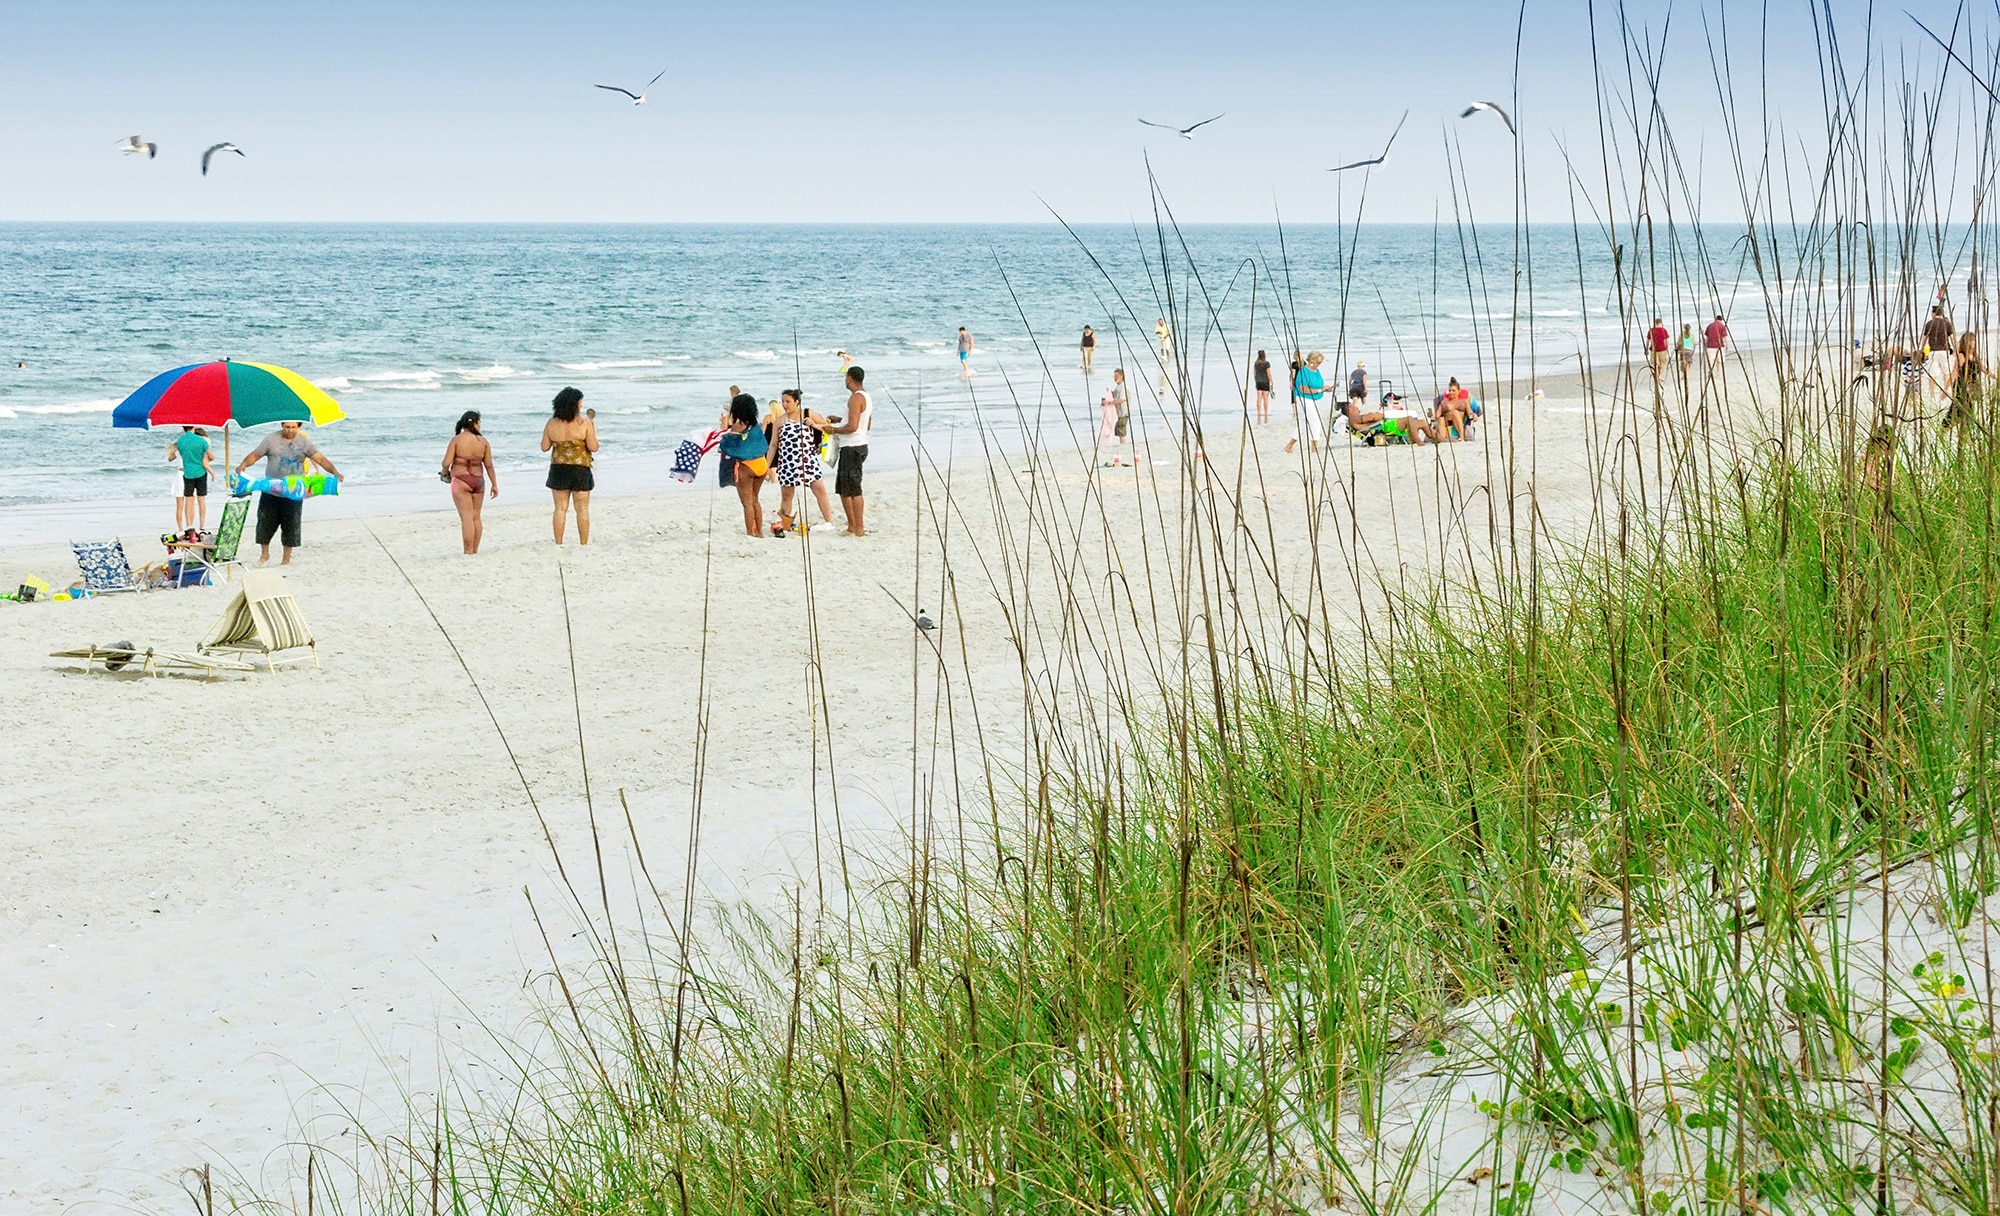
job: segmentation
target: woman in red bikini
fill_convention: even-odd
[[[490,444],[480,432],[480,414],[476,411],[466,411],[458,421],[440,470],[440,478],[449,482],[452,498],[461,520],[463,551],[466,555],[476,554],[483,534],[482,510],[484,497],[498,497],[497,477]]]

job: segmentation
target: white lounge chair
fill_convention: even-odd
[[[115,643],[106,645],[95,644],[51,653],[51,657],[83,660],[86,673],[101,665],[105,671],[115,673],[131,670],[154,676],[164,675],[171,670],[197,671],[211,680],[217,672],[254,671],[255,666],[241,660],[183,652],[160,651],[150,647],[139,648],[129,643]]]

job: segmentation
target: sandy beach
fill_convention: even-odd
[[[436,1089],[440,1050],[522,1030],[548,959],[527,896],[559,943],[575,929],[550,851],[501,740],[444,634],[485,693],[572,876],[591,873],[585,764],[614,887],[632,883],[622,793],[659,892],[677,904],[703,726],[699,890],[704,901],[769,903],[810,868],[835,826],[863,853],[907,827],[918,777],[930,773],[929,703],[912,712],[919,641],[910,614],[927,610],[985,706],[986,753],[1003,762],[1019,745],[1005,708],[1037,661],[1033,645],[1016,648],[1008,607],[1020,602],[1000,561],[1028,516],[1071,520],[1075,541],[1036,540],[1041,558],[1073,542],[1088,573],[1121,568],[1171,540],[1185,467],[1167,426],[1151,421],[1139,469],[1098,469],[1064,430],[1026,476],[1027,457],[953,463],[948,507],[939,467],[871,476],[867,539],[816,531],[808,542],[742,537],[733,495],[702,485],[599,500],[588,549],[549,544],[546,491],[515,477],[488,511],[484,552],[465,559],[450,510],[315,520],[288,578],[319,640],[321,666],[204,680],[83,674],[47,652],[91,641],[191,645],[224,607],[228,585],[0,608],[1,719],[11,763],[0,842],[10,860],[0,981],[18,996],[1,1015],[0,1198],[10,1210],[89,1211],[170,1200],[180,1171],[210,1161],[256,1177],[266,1156],[302,1135],[340,1137],[349,1107],[366,1118]],[[1328,555],[1364,519],[1376,572],[1420,571],[1487,530],[1484,489],[1503,493],[1502,427],[1496,420],[1465,444],[1367,450],[1338,437],[1317,470],[1338,506],[1320,543]],[[1514,422],[1519,486],[1532,459],[1542,513],[1557,532],[1586,525],[1595,503],[1583,394],[1575,380],[1546,380],[1535,429]],[[1277,570],[1303,569],[1313,558],[1298,461],[1282,454],[1289,423],[1258,427],[1249,448],[1210,432],[1208,469],[1272,518]],[[0,580],[69,572],[67,551],[46,545],[0,550]],[[811,618],[823,666],[832,755],[812,747]],[[1193,645],[1171,619],[1146,622],[1157,641]],[[144,533],[124,538],[135,555],[158,548]]]

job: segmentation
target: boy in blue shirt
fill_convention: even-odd
[[[182,482],[181,494],[175,498],[176,532],[184,532],[191,528],[206,530],[206,502],[209,474],[213,459],[211,446],[204,429],[184,425],[183,433],[174,440],[167,455],[169,463],[177,461],[181,464]]]

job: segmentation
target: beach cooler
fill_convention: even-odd
[[[169,578],[168,586],[175,587],[205,586],[209,584],[208,570],[199,560],[191,556],[177,555],[168,558],[165,563]]]

